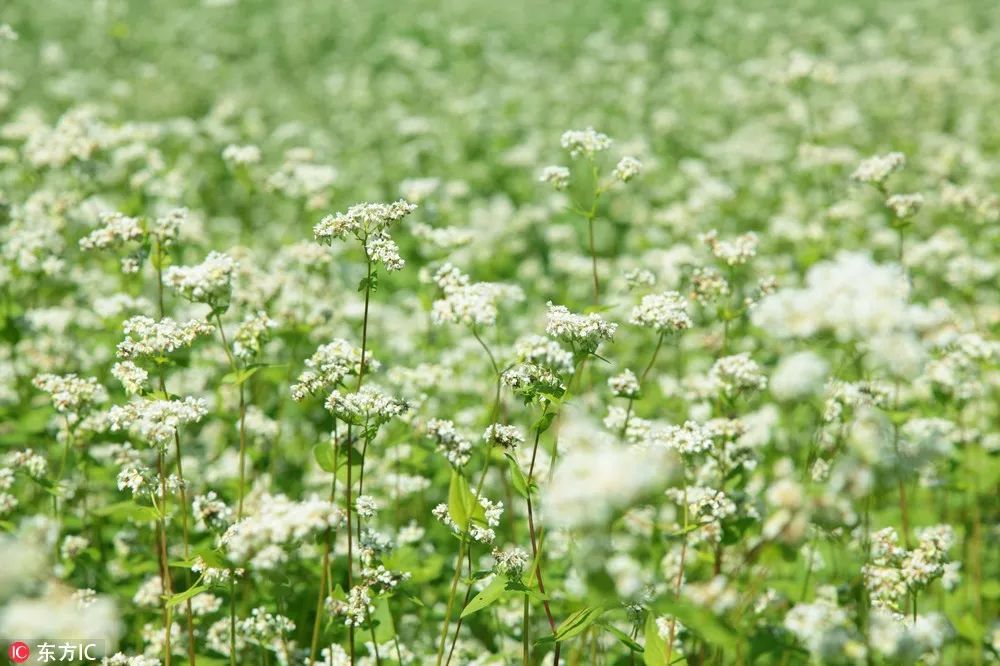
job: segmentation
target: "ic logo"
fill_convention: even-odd
[[[8,651],[8,655],[11,661],[18,664],[23,663],[30,657],[30,648],[26,643],[19,641],[10,644]]]

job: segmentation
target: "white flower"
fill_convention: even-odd
[[[418,207],[403,200],[399,200],[390,204],[380,203],[363,203],[350,207],[346,212],[325,216],[314,228],[314,235],[317,240],[343,239],[349,234],[361,239],[373,234],[387,233],[394,224],[414,211]]]
[[[640,391],[640,386],[638,380],[633,372],[626,368],[622,373],[611,377],[608,381],[608,385],[614,396],[624,398],[635,399],[639,397]]]
[[[678,292],[669,291],[658,294],[652,294],[644,296],[639,305],[633,308],[630,318],[630,323],[641,326],[651,328],[659,332],[686,330],[693,325],[687,310],[688,303]]]
[[[905,167],[905,156],[899,152],[891,152],[883,155],[876,155],[862,161],[851,175],[852,180],[881,186],[891,174]]]
[[[227,304],[230,296],[232,276],[237,266],[233,258],[225,254],[212,251],[201,264],[190,266],[169,266],[163,275],[165,284],[171,287],[188,300],[216,305]]]
[[[570,171],[567,167],[561,166],[546,166],[543,170],[539,178],[539,182],[548,183],[557,191],[563,191],[568,187],[570,178]]]
[[[924,201],[923,195],[919,193],[912,193],[908,194],[896,194],[889,197],[885,200],[885,205],[892,210],[895,216],[900,219],[906,219],[915,215],[923,205]]]
[[[763,390],[767,385],[767,378],[758,364],[752,360],[748,352],[719,358],[709,371],[708,380],[714,390],[722,394],[731,396],[744,391]]]
[[[408,410],[408,406],[405,401],[389,396],[373,385],[365,385],[358,392],[345,394],[335,389],[328,398],[325,404],[326,408],[342,420],[353,425],[363,426],[367,429],[379,426],[394,417],[400,416]]]
[[[569,151],[571,157],[575,158],[583,156],[590,159],[597,153],[608,149],[611,145],[611,139],[605,134],[595,131],[591,126],[584,130],[568,130],[561,135],[561,144],[563,148]]]
[[[104,249],[128,242],[141,240],[144,234],[139,218],[129,217],[117,212],[109,212],[101,215],[100,220],[102,226],[79,241],[80,248],[84,250]]]
[[[329,343],[319,346],[316,351],[305,363],[308,369],[299,375],[291,390],[293,399],[298,401],[331,387],[341,385],[345,378],[358,375],[361,370],[361,349],[338,337]],[[365,355],[365,371],[377,370],[380,366],[378,362],[369,355]]]
[[[112,375],[121,382],[127,394],[132,395],[141,393],[148,378],[148,372],[131,361],[124,361],[115,364],[111,370]]]
[[[613,176],[625,184],[641,173],[642,165],[638,159],[630,156],[624,156],[618,163],[613,171]]]
[[[749,232],[741,235],[731,240],[720,240],[717,231],[713,230],[700,235],[700,240],[709,247],[714,256],[730,267],[745,264],[752,258],[756,256],[759,239],[755,233]]]
[[[506,425],[496,423],[487,427],[483,435],[483,440],[492,444],[496,444],[508,450],[513,450],[519,444],[524,443],[524,437],[518,429],[514,426]]]
[[[107,416],[110,431],[129,430],[151,444],[166,447],[172,440],[176,431],[181,425],[200,421],[208,412],[207,406],[204,400],[186,396],[183,400],[137,400],[125,405],[112,407]]]
[[[222,155],[223,160],[228,164],[234,166],[243,166],[260,163],[261,158],[261,150],[256,146],[251,144],[245,145],[240,145],[230,144],[223,150]]]
[[[572,344],[578,352],[587,354],[595,352],[602,341],[611,339],[617,329],[617,324],[605,321],[598,313],[592,313],[584,315],[572,313],[564,306],[554,304],[549,301],[547,315],[546,334]]]
[[[162,356],[183,347],[192,345],[197,337],[211,335],[215,329],[206,323],[196,320],[191,320],[182,323],[166,317],[159,321],[141,315],[129,318],[122,326],[126,337],[117,347],[118,358],[127,359]]]

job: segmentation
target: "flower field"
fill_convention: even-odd
[[[1000,12],[981,0],[677,2],[493,3],[478,0],[342,3],[301,0],[11,1],[0,5],[0,638],[12,663],[47,661],[42,644],[78,641],[99,646],[75,661],[115,666],[596,665],[1000,664],[1000,106]]]

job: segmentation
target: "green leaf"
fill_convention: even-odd
[[[985,627],[970,613],[966,613],[957,620],[954,624],[958,634],[976,645],[981,645],[985,632]]]
[[[168,598],[167,603],[167,607],[173,607],[184,602],[202,592],[210,588],[206,585],[195,585],[185,591],[175,594]]]
[[[328,443],[321,443],[313,446],[313,455],[320,468],[329,473],[335,473],[337,470],[336,458],[334,448]]]
[[[647,615],[644,630],[645,647],[643,655],[645,666],[666,666],[667,662],[665,640],[660,636],[659,629],[656,623],[654,614],[650,612]]]
[[[596,625],[606,630],[616,637],[620,642],[634,652],[643,653],[644,651],[643,647],[627,634],[611,624],[604,622],[600,622]]]
[[[555,640],[558,642],[564,641],[574,637],[582,633],[605,612],[605,608],[601,606],[588,606],[572,614],[560,624],[555,634]]]
[[[139,505],[131,500],[124,501],[98,508],[93,513],[102,516],[109,516],[119,517],[138,522],[155,522],[161,517],[155,508],[146,506]]]
[[[222,379],[222,383],[233,384],[238,386],[246,382],[257,372],[265,366],[262,364],[255,364],[234,372],[227,373]]]
[[[393,618],[390,609],[387,597],[380,597],[375,604],[375,611],[371,619],[376,623],[374,635],[376,642],[381,644],[391,641],[396,635]]]
[[[504,576],[497,575],[489,585],[475,596],[463,610],[460,617],[464,618],[491,605],[501,598],[505,592],[507,580]]]
[[[471,508],[468,503],[468,497],[471,493],[467,483],[463,476],[453,469],[449,488],[448,505],[449,516],[460,529],[464,530],[469,521]]]
[[[735,649],[740,640],[738,633],[726,622],[708,609],[704,608],[676,599],[668,599],[655,604],[656,608],[663,614],[672,615],[690,631],[709,643],[727,650]]]
[[[513,456],[509,454],[505,454],[510,470],[512,483],[515,491],[522,497],[527,499],[531,493],[535,490],[534,484],[530,484],[521,469],[519,464]]]
[[[545,411],[535,422],[532,426],[532,430],[536,431],[540,434],[549,429],[556,415],[556,412]]]

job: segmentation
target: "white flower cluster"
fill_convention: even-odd
[[[277,323],[263,311],[258,312],[247,315],[237,329],[233,337],[233,352],[236,357],[246,360],[253,359],[261,353],[263,345],[270,336],[270,332],[277,327]]]
[[[624,183],[628,182],[639,175],[642,170],[642,163],[637,159],[630,156],[624,156],[617,164],[612,173],[614,177]]]
[[[609,378],[608,385],[613,395],[617,397],[632,399],[637,399],[640,395],[640,386],[637,378],[631,370],[625,369],[624,371]]]
[[[808,338],[824,330],[832,331],[841,342],[853,339],[865,340],[910,326],[916,314],[907,303],[910,287],[902,271],[896,265],[877,265],[867,254],[839,252],[833,260],[820,262],[809,268],[803,288],[783,288],[761,300],[751,314],[753,323],[773,335],[784,338]]]
[[[954,544],[954,533],[951,525],[944,524],[917,530],[917,546],[910,551],[899,545],[899,538],[895,528],[888,527],[872,534],[871,551],[871,560],[863,569],[864,580],[873,605],[895,612],[901,612],[901,603],[907,595],[924,589],[937,578],[945,578],[944,583],[949,587],[954,587],[958,580],[957,567],[947,562],[948,552]]]
[[[435,273],[434,280],[443,292],[445,298],[434,301],[431,312],[432,320],[435,324],[456,323],[469,326],[492,326],[496,323],[498,302],[518,302],[524,299],[523,291],[517,286],[486,282],[470,283],[469,277],[450,264],[445,264]]]
[[[570,171],[566,166],[551,165],[544,168],[539,178],[539,182],[550,184],[556,191],[562,191],[568,188],[570,177]]]
[[[891,152],[886,154],[873,156],[862,161],[851,175],[852,180],[859,182],[882,186],[890,175],[904,167],[906,162],[905,156],[899,152]]]
[[[922,207],[924,203],[924,198],[922,194],[918,193],[909,193],[905,194],[896,194],[892,195],[886,199],[885,204],[893,213],[897,218],[905,220],[914,216]]]
[[[598,313],[592,313],[584,315],[570,312],[566,307],[548,302],[546,333],[551,336],[562,340],[572,345],[574,349],[583,354],[594,353],[603,340],[611,340],[619,325],[604,320]]]
[[[530,400],[539,395],[545,396],[560,395],[565,391],[565,387],[560,378],[547,368],[537,364],[524,362],[516,365],[504,371],[501,377],[501,381],[515,392]]]
[[[38,479],[44,477],[48,469],[48,464],[46,459],[42,455],[35,453],[33,449],[29,448],[23,450],[12,452],[8,457],[8,464],[15,468],[22,468],[33,478]]]
[[[584,157],[591,159],[597,153],[609,149],[612,143],[611,139],[605,134],[596,131],[591,126],[583,130],[568,130],[563,133],[560,140],[563,148],[569,151],[572,158]]]
[[[180,425],[199,422],[208,412],[207,406],[204,400],[192,397],[187,397],[182,400],[137,400],[121,406],[112,406],[107,415],[110,431],[128,430],[151,444],[164,447],[169,444]]]
[[[253,608],[250,617],[237,621],[237,631],[251,643],[269,647],[274,643],[284,641],[286,635],[295,631],[295,622],[284,616],[268,612],[262,608]]]
[[[679,331],[687,329],[693,325],[688,312],[688,303],[678,292],[669,291],[658,294],[650,294],[643,297],[638,305],[633,308],[630,318],[630,323],[636,325],[650,328],[662,333],[669,331]]]
[[[227,304],[229,300],[232,286],[232,276],[238,264],[231,256],[213,250],[201,264],[190,266],[169,266],[163,275],[165,284],[176,290],[183,297],[194,302],[216,305]]]
[[[368,259],[373,262],[378,263],[382,263],[389,272],[401,270],[405,265],[405,260],[401,257],[398,245],[395,242],[387,233],[379,232],[369,235],[365,241],[365,252]]]
[[[751,259],[756,256],[759,240],[756,234],[752,232],[745,233],[731,240],[721,240],[714,229],[701,235],[699,240],[707,245],[714,256],[727,266],[735,266],[745,264]]]
[[[529,335],[518,340],[514,346],[514,354],[519,362],[525,362],[545,367],[560,376],[567,376],[573,372],[574,364],[573,354],[561,347],[559,343],[545,336],[539,335]]]
[[[409,408],[406,402],[386,394],[380,389],[372,385],[367,385],[362,387],[360,391],[352,393],[342,393],[338,390],[334,390],[325,402],[326,408],[343,421],[350,424],[363,427],[367,430],[377,427],[395,417],[400,416],[407,412]]]
[[[222,153],[222,158],[229,166],[246,166],[259,163],[261,160],[261,152],[258,146],[252,144],[242,145],[231,144],[226,146]]]
[[[347,376],[357,376],[361,370],[361,349],[343,339],[337,338],[330,342],[319,346],[312,356],[304,362],[308,369],[300,374],[291,389],[293,399],[299,401],[333,386],[339,386]],[[367,354],[365,360],[366,371],[378,370],[379,362]]]
[[[123,361],[115,364],[111,369],[111,373],[123,386],[127,394],[133,395],[142,393],[148,380],[149,374],[146,370],[138,366],[133,361]]]
[[[186,322],[178,322],[168,316],[159,321],[146,316],[140,315],[129,318],[123,323],[123,330],[126,336],[124,340],[117,345],[117,356],[123,359],[133,359],[141,357],[156,357],[173,352],[182,347],[191,346],[197,337],[211,335],[215,329],[207,323],[197,320],[190,320]]]
[[[451,465],[461,468],[469,462],[471,455],[472,445],[469,440],[456,431],[454,423],[450,420],[430,419],[427,424],[427,435],[436,441],[437,451],[443,454]]]
[[[118,212],[109,212],[101,215],[100,220],[101,226],[86,236],[80,239],[79,245],[82,250],[106,249],[128,242],[141,240],[144,234],[141,222],[138,218],[126,216]]]
[[[518,445],[524,443],[524,435],[514,426],[495,423],[487,427],[483,435],[483,440],[488,443],[498,445],[509,451],[513,451]]]
[[[345,626],[361,627],[366,623],[371,615],[376,611],[372,602],[371,591],[368,585],[356,585],[351,588],[345,601],[327,599],[327,609],[333,615],[343,617]]]
[[[272,570],[288,559],[286,547],[325,533],[327,529],[336,528],[344,519],[344,512],[334,503],[314,497],[299,502],[293,501],[283,494],[273,495],[268,494],[259,499],[256,510],[228,528],[220,540],[231,561],[244,562],[248,560],[254,569]]]
[[[414,211],[418,207],[402,199],[392,203],[364,203],[351,206],[347,211],[324,217],[313,229],[314,235],[317,240],[343,239],[350,234],[361,240],[375,234],[384,234],[397,222]]]
[[[215,491],[209,491],[208,493],[194,497],[192,501],[192,513],[195,518],[196,525],[199,529],[220,531],[228,527],[233,513],[230,507],[219,497]]]
[[[817,663],[860,662],[866,657],[867,650],[863,642],[857,634],[848,612],[836,604],[836,590],[823,590],[812,603],[797,603],[785,616],[784,625],[808,650]]]
[[[708,374],[708,380],[714,391],[720,394],[731,397],[745,391],[756,391],[763,390],[767,385],[767,378],[759,364],[751,358],[749,352],[745,352],[720,358],[713,365]]]
[[[76,417],[81,411],[95,404],[107,400],[108,396],[106,389],[93,378],[80,378],[76,374],[56,375],[47,373],[36,376],[32,382],[35,387],[51,396],[52,404],[58,412]]]
[[[892,612],[884,608],[873,608],[869,620],[869,631],[872,650],[884,656],[888,663],[913,664],[918,663],[940,663],[940,657],[936,653],[951,636],[953,632],[951,625],[943,615],[935,613],[914,617]]]
[[[530,560],[529,555],[523,549],[515,547],[505,550],[494,548],[491,554],[495,562],[495,568],[498,573],[512,579],[519,577],[524,569],[528,564]]]
[[[872,407],[884,408],[889,404],[890,396],[890,390],[888,386],[875,380],[854,382],[832,381],[827,384],[824,411],[824,421],[831,422],[841,420],[844,415],[845,409],[857,410]]]

